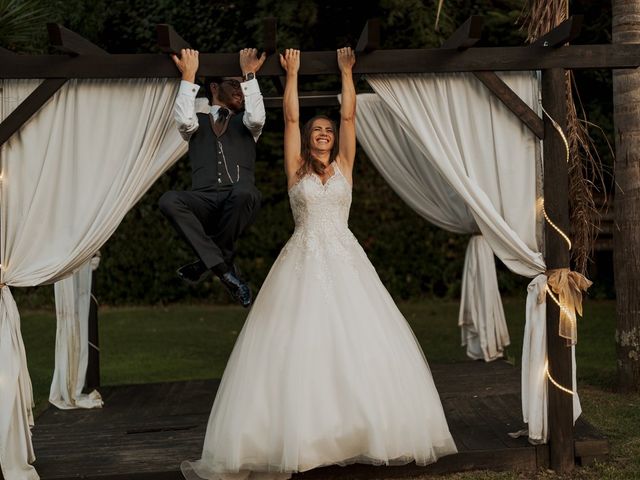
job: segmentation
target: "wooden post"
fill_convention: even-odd
[[[545,208],[552,221],[564,232],[569,232],[570,226],[568,204],[568,167],[566,157],[566,147],[561,137],[545,115],[544,124],[544,190]],[[550,460],[550,467],[557,472],[566,472],[572,470],[574,465],[573,414],[573,400],[571,395],[561,390],[548,381],[548,417]],[[571,348],[567,346],[566,340],[558,335],[559,325],[559,309],[554,301],[547,298],[547,334],[548,364],[550,375],[562,386],[572,389],[572,365]],[[566,123],[567,119],[565,69],[553,68],[542,72],[542,100],[545,111],[566,131]],[[570,256],[567,244],[550,225],[545,225],[545,258],[547,269],[566,268],[570,263]]]
[[[90,391],[100,386],[100,356],[99,345],[98,322],[98,304],[95,295],[95,288],[96,272],[92,271],[92,276],[90,306],[88,324],[88,339],[89,345],[87,370],[85,380],[85,388]]]

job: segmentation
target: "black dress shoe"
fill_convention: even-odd
[[[206,267],[202,261],[198,260],[198,261],[188,264],[184,265],[178,269],[176,273],[181,279],[190,284],[194,285],[198,283],[205,278],[210,271]]]
[[[219,276],[222,283],[233,298],[246,308],[250,306],[252,301],[252,296],[250,287],[243,281],[232,271],[229,271]]]

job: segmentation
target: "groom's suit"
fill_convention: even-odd
[[[175,116],[179,131],[185,140],[189,140],[189,155],[192,173],[192,188],[188,191],[168,191],[160,198],[159,205],[161,210],[191,247],[207,269],[223,271],[232,266],[235,253],[235,244],[239,236],[255,219],[260,206],[260,193],[255,185],[256,142],[262,130],[265,118],[264,105],[257,81],[254,79],[241,84],[245,98],[245,111],[225,116],[217,104],[205,109],[211,111],[196,113],[195,98],[198,86],[183,80],[175,105]]]

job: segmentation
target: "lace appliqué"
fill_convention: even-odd
[[[351,187],[339,170],[335,167],[334,174],[323,184],[318,175],[310,174],[303,177],[289,189],[290,203],[296,227],[294,233],[281,252],[279,259],[283,261],[290,255],[296,255],[294,271],[299,274],[312,272],[323,292],[328,295],[333,285],[333,274],[329,260],[335,260],[344,264],[355,265],[355,256],[361,249],[359,243],[348,227],[348,219],[351,202]],[[353,268],[354,273],[358,270]]]

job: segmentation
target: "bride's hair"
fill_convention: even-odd
[[[313,172],[321,176],[324,173],[325,167],[320,160],[313,156],[311,149],[311,135],[314,122],[319,119],[324,119],[330,121],[333,132],[334,142],[330,154],[329,163],[334,162],[339,152],[338,132],[337,127],[335,122],[325,115],[317,115],[312,118],[303,126],[301,138],[301,155],[302,165],[296,173],[300,178],[308,173]]]

